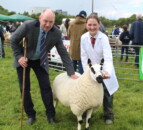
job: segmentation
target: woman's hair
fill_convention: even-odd
[[[97,13],[93,13],[95,12],[92,13],[87,17],[86,22],[90,19],[96,19],[99,24],[100,24],[100,20],[97,15]]]
[[[128,26],[127,25],[123,25],[122,27],[126,32],[128,28]]]
[[[68,17],[65,21],[65,24],[64,24],[66,28],[67,30],[69,26],[69,23],[70,19]]]

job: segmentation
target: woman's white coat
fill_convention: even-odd
[[[90,41],[91,36],[90,36],[89,32],[86,33],[82,35],[81,40],[81,59],[84,71],[89,67],[87,62],[89,58],[90,59],[93,66],[95,63],[100,64],[102,58],[103,59],[104,57],[103,72],[108,72],[110,76],[110,78],[108,79],[104,79],[104,82],[111,96],[119,87],[118,82],[115,73],[114,67],[113,64],[113,60],[112,53],[108,38],[105,34],[99,31],[95,37],[96,39],[95,43],[94,48],[92,47],[91,40]]]

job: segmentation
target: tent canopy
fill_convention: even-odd
[[[7,21],[13,21],[14,22],[19,21],[19,22],[27,20],[33,20],[35,19],[27,16],[26,16],[18,14],[16,14],[8,16],[0,14],[0,20]]]
[[[10,21],[22,21],[29,20],[33,20],[35,19],[27,16],[26,16],[18,14],[13,14],[15,15],[10,15],[9,17]]]
[[[9,16],[4,15],[0,14],[0,20],[8,21],[9,20]]]

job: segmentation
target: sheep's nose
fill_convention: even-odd
[[[98,83],[102,83],[103,82],[103,78],[100,74],[96,79]]]

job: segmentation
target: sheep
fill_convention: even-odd
[[[103,88],[102,84],[103,80],[101,70],[101,65],[97,64],[96,64],[87,69],[81,76],[80,74],[76,72],[76,76],[77,75],[80,77],[77,79],[71,79],[68,75],[67,77],[67,73],[62,73],[58,75],[55,79],[53,83],[52,92],[53,90],[53,96],[56,101],[60,100],[59,101],[65,106],[69,106],[70,107],[73,114],[77,116],[78,124],[77,130],[81,130],[82,116],[85,111],[87,112],[86,119],[86,128],[84,129],[88,130],[89,128],[89,121],[91,117],[93,110],[96,110],[102,105],[103,101]]]

